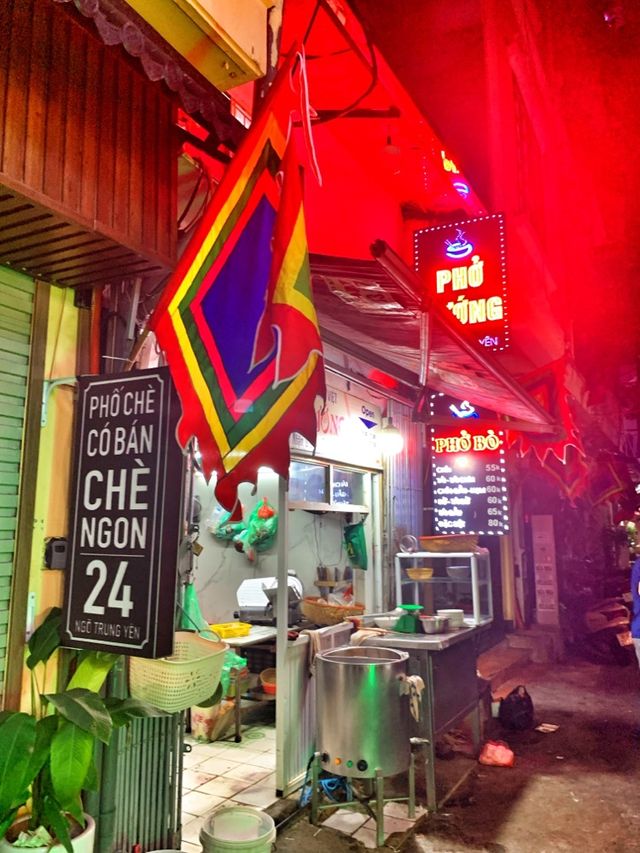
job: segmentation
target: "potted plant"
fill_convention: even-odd
[[[81,790],[96,790],[97,778],[94,762],[94,750],[98,741],[108,745],[114,726],[125,725],[134,718],[165,713],[133,699],[102,698],[98,692],[119,656],[93,651],[79,653],[77,666],[65,689],[55,693],[41,693],[45,684],[47,663],[60,645],[61,610],[54,607],[29,640],[27,664],[31,674],[31,713],[8,711],[0,712],[0,851],[16,852],[16,848],[59,845],[58,850],[73,853],[79,849],[91,853],[95,828],[90,817],[82,812]]]

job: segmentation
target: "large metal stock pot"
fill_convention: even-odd
[[[406,676],[408,653],[388,648],[345,646],[326,651],[316,656],[317,698],[317,750],[321,753],[322,768],[338,775],[363,778],[374,777],[378,768],[384,776],[391,776],[408,768],[410,760],[409,709],[408,697],[401,694],[402,683]]]

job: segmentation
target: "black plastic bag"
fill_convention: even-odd
[[[504,698],[500,701],[499,714],[499,719],[502,725],[506,728],[519,731],[523,731],[532,728],[534,724],[534,709],[533,702],[524,685],[520,685],[515,688]]]

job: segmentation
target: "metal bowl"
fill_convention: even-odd
[[[420,619],[422,630],[425,634],[429,634],[446,633],[448,629],[448,619],[444,617],[434,616],[421,616]]]
[[[471,570],[470,566],[464,565],[456,565],[454,566],[448,566],[446,570],[449,577],[454,580],[459,581],[469,581],[471,578]]]

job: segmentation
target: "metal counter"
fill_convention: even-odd
[[[480,720],[478,698],[477,659],[478,636],[483,627],[469,627],[454,632],[429,635],[391,633],[367,639],[363,644],[403,650],[409,652],[408,671],[409,675],[419,675],[424,681],[425,687],[422,697],[422,714],[419,724],[412,720],[413,727],[412,736],[425,739],[425,778],[428,809],[435,811],[444,803],[461,782],[462,778],[445,794],[438,797],[435,774],[435,745],[438,737],[456,726],[465,718],[470,716],[474,746],[477,752],[480,747]]]

